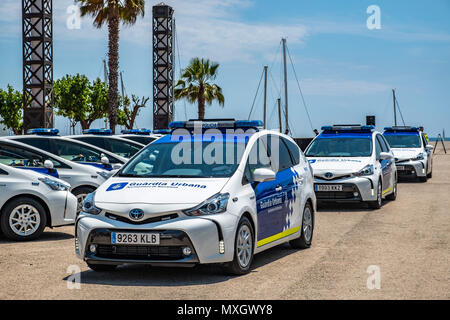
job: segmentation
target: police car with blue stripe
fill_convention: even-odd
[[[82,212],[76,221],[76,254],[94,270],[98,271],[114,269],[118,265],[126,263],[144,263],[154,265],[192,266],[196,264],[223,263],[231,273],[240,274],[249,272],[254,254],[288,241],[294,248],[308,248],[312,241],[316,203],[311,168],[302,152],[291,138],[277,132],[262,129],[262,121],[236,121],[232,119],[211,120],[171,122],[171,133],[151,143],[131,159],[114,176],[84,200]]]
[[[371,208],[377,209],[381,207],[383,198],[395,201],[397,194],[397,172],[393,154],[386,140],[380,133],[375,131],[373,126],[350,125],[334,125],[322,127],[323,132],[312,141],[305,151],[306,156],[313,169],[316,195],[318,201],[349,202],[367,202]]]
[[[386,127],[383,135],[390,145],[395,158],[398,172],[400,178],[418,178],[421,182],[426,182],[428,178],[432,178],[432,152],[433,146],[429,144],[424,134],[418,127],[404,126],[396,126],[392,127]]]

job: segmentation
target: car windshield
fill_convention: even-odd
[[[121,137],[130,140],[146,145],[157,139],[153,137],[143,136],[135,135],[137,136],[125,136]]]
[[[191,177],[195,178],[206,177],[231,177],[236,170],[239,164],[246,145],[246,140],[228,141],[193,141],[183,139],[181,142],[175,141],[171,141],[169,135],[163,139],[149,145],[131,160],[119,171],[118,176],[123,177]]]
[[[420,136],[417,134],[385,134],[384,136],[388,142],[391,148],[419,148],[421,147],[421,143]]]
[[[314,140],[308,148],[306,152],[306,157],[366,157],[371,156],[372,152],[372,139],[369,137],[362,138],[354,137],[333,137],[331,138],[319,138]]]

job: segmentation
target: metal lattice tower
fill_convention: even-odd
[[[174,27],[173,18],[173,8],[162,3],[160,4],[153,6],[153,129],[163,129],[168,128],[169,122],[173,120],[174,108],[173,88],[174,90],[173,79],[174,75],[173,68],[173,52],[174,42],[173,31]]]
[[[52,102],[53,80],[53,47],[52,36],[53,32],[52,17],[52,0],[22,0],[23,62],[23,82],[24,104],[24,129],[26,130],[31,128],[44,127],[48,128],[53,127],[53,113]]]

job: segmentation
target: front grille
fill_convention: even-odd
[[[121,245],[98,245],[96,256],[102,258],[118,259],[141,260],[178,260],[184,258],[182,251],[183,246],[143,246]]]
[[[342,179],[350,178],[353,176],[349,174],[350,175],[339,176],[335,176],[330,179],[320,176],[316,175],[315,174],[314,178],[323,180],[330,181]]]
[[[174,219],[178,217],[178,214],[174,213],[174,214],[165,215],[156,217],[149,218],[141,221],[136,221],[126,218],[122,216],[116,215],[112,213],[106,212],[105,215],[107,217],[114,220],[137,225],[141,224],[145,224],[163,221]]]
[[[398,164],[399,166],[403,166],[404,168],[404,170],[398,170],[397,168],[397,172],[399,176],[415,176],[416,174],[416,172],[414,166],[408,165],[404,165]]]

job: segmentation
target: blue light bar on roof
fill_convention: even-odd
[[[83,130],[83,134],[103,135],[110,135],[112,134],[112,130],[110,129],[85,129],[87,130]]]
[[[408,131],[410,132],[417,131],[421,130],[417,127],[405,126],[394,126],[390,127],[385,127],[384,130],[387,131]]]
[[[245,128],[249,128],[258,129],[263,127],[263,121],[259,120],[245,120],[223,119],[209,119],[205,120],[174,121],[169,124],[170,129],[184,128],[189,129],[194,129],[196,125],[201,126],[202,129],[208,129],[213,128],[220,129],[224,129],[231,128],[229,129]]]
[[[156,134],[170,134],[171,132],[171,130],[169,129],[156,129],[158,130],[154,130],[153,133]]]
[[[27,134],[46,135],[48,135],[55,136],[59,134],[59,130],[54,128],[36,128],[32,129],[27,130]]]
[[[355,125],[351,124],[353,125],[339,125],[327,126],[323,126],[321,129],[324,131],[330,131],[343,132],[341,131],[350,132],[359,131],[359,132],[363,131],[367,132],[367,131],[371,132],[375,127],[372,125]]]
[[[151,131],[150,129],[146,129],[142,128],[144,129],[132,129],[122,130],[121,133],[124,134],[128,134],[145,135],[150,135]]]

